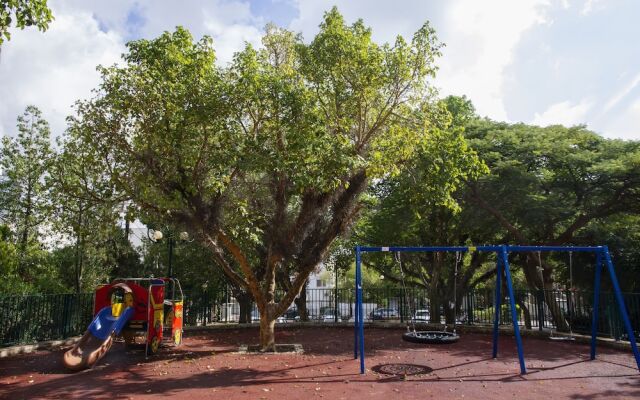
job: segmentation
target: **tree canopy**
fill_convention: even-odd
[[[399,36],[393,44],[376,44],[362,20],[348,26],[335,8],[326,13],[318,34],[306,45],[300,36],[274,26],[267,26],[262,49],[247,45],[227,68],[216,67],[212,41],[207,37],[195,42],[183,27],[154,39],[130,42],[123,66],[101,68],[103,81],[93,100],[80,103],[73,129],[109,173],[117,188],[144,212],[154,212],[169,222],[181,224],[212,251],[216,261],[231,281],[251,292],[261,313],[262,346],[273,345],[273,320],[288,308],[310,274],[324,258],[332,242],[348,229],[361,207],[361,195],[372,180],[397,175],[417,150],[427,151],[439,138],[438,124],[443,115],[434,104],[428,78],[435,74],[440,45],[432,28],[426,23],[409,42]],[[280,300],[274,298],[277,270],[292,267],[295,277],[287,293]],[[456,153],[458,141],[439,151]]]
[[[627,270],[638,257],[632,244],[634,234],[623,227],[619,221],[634,221],[640,211],[640,146],[639,142],[606,139],[580,126],[568,128],[560,126],[543,128],[529,125],[501,123],[479,118],[473,113],[473,107],[465,98],[449,97],[441,101],[452,115],[447,144],[460,140],[470,151],[446,160],[466,172],[460,176],[446,174],[455,203],[437,203],[437,193],[431,185],[438,182],[424,172],[441,162],[437,151],[417,152],[411,166],[398,176],[386,178],[376,185],[372,195],[375,201],[356,231],[357,240],[372,245],[463,245],[497,243],[556,245],[613,243],[619,254],[614,254]],[[429,288],[431,302],[435,304],[432,313],[437,316],[439,299],[448,298],[453,291],[453,262],[440,253],[406,255],[404,271],[409,283]],[[527,284],[533,289],[553,289],[568,285],[568,262],[565,255],[544,254],[516,254],[512,262],[521,270]],[[462,260],[457,293],[464,293],[496,272],[485,256],[475,254]],[[370,264],[391,279],[399,282],[401,276],[392,257],[370,256]],[[591,287],[593,260],[583,255],[576,255],[576,272],[588,273],[591,279],[576,279],[585,288]],[[563,317],[550,293],[547,302],[558,324],[562,325]],[[483,164],[471,162],[472,157],[477,157]],[[618,234],[607,233],[607,227]],[[448,169],[445,163],[439,168]]]
[[[487,163],[493,173],[469,184],[469,200],[492,217],[493,221],[508,233],[510,242],[556,245],[576,244],[578,232],[592,223],[621,213],[636,214],[640,212],[640,142],[605,139],[580,126],[569,128],[558,126],[543,128],[519,124],[514,125],[478,120],[467,128],[467,137],[470,143]],[[526,269],[528,281],[533,285],[541,287],[532,268]],[[544,272],[546,283],[551,284],[551,270]]]
[[[35,26],[41,31],[47,30],[50,22],[54,19],[51,11],[47,5],[47,0],[0,0],[0,47],[5,40],[11,40],[10,26],[14,25],[18,28],[23,29],[30,26]]]

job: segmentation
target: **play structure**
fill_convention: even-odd
[[[182,343],[183,317],[183,294],[179,281],[174,278],[126,278],[115,280],[109,284],[99,286],[95,291],[94,304],[94,318],[80,340],[64,356],[63,361],[66,367],[72,370],[79,370],[93,367],[107,352],[111,347],[115,338],[121,336],[127,345],[137,344],[139,338],[144,345],[146,355],[156,354],[163,340],[177,346]]]
[[[602,270],[604,264],[608,270],[617,304],[635,359],[638,368],[640,371],[640,354],[638,350],[635,337],[613,265],[609,251],[607,246],[521,246],[496,245],[492,246],[415,247],[370,247],[356,246],[355,250],[356,262],[356,286],[355,290],[356,302],[354,324],[354,359],[360,358],[360,373],[365,374],[364,333],[364,315],[362,293],[362,278],[361,263],[362,253],[375,252],[395,252],[399,254],[403,252],[451,252],[461,254],[478,251],[496,253],[496,279],[494,305],[494,310],[501,310],[501,301],[502,279],[504,274],[513,325],[513,332],[515,337],[521,374],[526,374],[526,370],[521,336],[518,321],[512,281],[508,257],[510,253],[521,252],[563,252],[583,252],[595,254],[595,274],[593,307],[591,329],[591,352],[590,357],[593,361],[596,357],[596,340]],[[500,312],[494,312],[492,357],[497,359]],[[411,336],[418,341],[421,337],[426,339],[428,335],[434,335],[433,331],[414,332]]]

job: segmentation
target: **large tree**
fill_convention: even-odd
[[[108,175],[99,163],[94,163],[90,153],[72,132],[68,132],[59,142],[61,150],[56,156],[50,167],[50,191],[52,200],[50,218],[51,226],[56,234],[67,246],[56,251],[57,266],[66,272],[64,275],[68,283],[78,292],[85,289],[91,289],[99,282],[108,279],[111,270],[125,259],[137,260],[138,255],[134,253],[126,236],[118,226],[123,206],[118,196],[114,196]]]
[[[471,101],[463,97],[450,96],[438,103],[445,116],[432,131],[438,139],[429,142],[415,153],[401,174],[381,180],[372,189],[374,201],[355,231],[355,240],[376,246],[426,246],[430,245],[461,246],[477,243],[489,243],[497,241],[496,230],[476,223],[472,209],[465,207],[461,200],[466,181],[475,179],[488,172],[486,167],[464,141],[464,127],[475,114]],[[412,286],[419,286],[428,289],[432,318],[440,322],[440,308],[444,309],[448,322],[452,323],[455,314],[451,304],[455,292],[458,302],[468,289],[496,273],[494,268],[483,268],[488,256],[483,253],[473,253],[471,257],[461,257],[458,261],[458,276],[455,280],[455,255],[439,252],[402,254],[403,264],[402,272],[395,258],[382,254],[368,256],[367,265],[381,272],[387,280]]]
[[[470,207],[474,207],[490,219],[486,223],[498,226],[508,234],[506,241],[519,244],[562,245],[578,244],[589,226],[619,215],[640,213],[640,142],[606,139],[580,126],[572,127],[552,126],[543,128],[521,124],[498,123],[486,120],[475,120],[466,127],[466,138],[491,170],[491,174],[469,182],[466,194]],[[551,291],[555,286],[554,262],[544,254],[522,254],[515,257],[514,262],[522,267],[530,288],[546,290],[545,299],[559,328],[568,328]]]
[[[42,117],[41,113],[35,106],[28,106],[23,115],[18,117],[18,132],[15,138],[9,137],[4,138],[0,155],[0,167],[4,170],[6,178],[0,185],[0,218],[13,229],[18,253],[18,273],[26,279],[32,279],[29,265],[33,264],[29,259],[28,255],[31,247],[40,247],[39,239],[48,217],[48,213],[50,206],[48,185],[46,184],[53,155],[50,144],[49,131],[49,125]]]
[[[183,226],[212,251],[217,264],[232,282],[251,293],[260,312],[260,343],[264,349],[274,346],[274,323],[298,295],[311,271],[323,260],[333,240],[348,229],[360,207],[360,196],[372,179],[396,173],[418,145],[429,139],[430,112],[428,77],[435,75],[434,60],[440,53],[433,29],[426,23],[408,43],[399,35],[394,44],[377,45],[371,38],[371,32],[360,20],[349,27],[335,8],[326,14],[318,35],[308,44],[291,32],[268,25],[261,50],[248,46],[236,55],[229,68],[217,68],[210,38],[194,43],[189,33],[181,28],[150,41],[142,40],[129,43],[124,66],[100,69],[104,80],[93,100],[79,104],[76,123],[84,141],[111,174],[117,189],[127,194],[137,206]],[[291,268],[295,276],[283,297],[275,299],[276,277],[281,268]]]

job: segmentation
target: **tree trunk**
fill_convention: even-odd
[[[252,316],[251,316],[253,305],[253,296],[249,293],[244,291],[238,290],[234,290],[234,296],[239,304],[240,310],[239,319],[239,323],[252,323]]]
[[[75,273],[74,286],[76,293],[80,293],[81,289],[82,271],[80,241],[78,237],[76,244],[75,265]]]
[[[551,268],[546,266],[544,258],[538,260],[534,254],[530,254],[526,259],[525,264],[527,283],[531,288],[538,289],[542,288],[544,293],[544,300],[548,307],[557,330],[562,331],[568,331],[569,327],[561,308],[555,297],[554,284],[553,278],[551,275]],[[542,271],[536,270],[541,266],[538,264],[542,264]]]
[[[556,292],[550,289],[544,291],[544,298],[546,303],[548,307],[557,330],[560,331],[567,332],[569,331],[569,327],[563,312],[558,302],[555,297]]]
[[[260,317],[260,350],[264,352],[271,351],[275,351],[275,321],[276,317],[274,312],[275,310],[275,304],[271,303],[266,305],[264,312],[261,312]]]
[[[429,286],[430,312],[430,323],[441,323],[441,308],[443,301],[439,288],[440,284],[440,274],[442,267],[442,252],[434,252],[432,255],[432,259],[431,282]]]
[[[431,288],[429,296],[430,323],[441,323],[440,314],[440,307],[441,303],[439,293],[438,295],[437,290],[433,290],[433,288]],[[415,312],[415,310],[412,311]]]
[[[309,320],[307,305],[307,290],[308,280],[303,287],[298,297],[293,300],[296,306],[300,320],[304,322],[308,322]]]
[[[525,325],[526,330],[527,329],[532,329],[532,323],[530,310],[528,308],[525,304],[525,303],[521,298],[517,298],[517,303],[522,311],[523,313]]]
[[[445,322],[449,325],[454,325],[455,321],[456,312],[452,306],[448,301],[445,301],[443,305],[444,305]]]
[[[30,179],[29,181],[27,190],[26,203],[27,201],[26,209],[24,214],[23,223],[24,224],[23,229],[20,240],[19,247],[19,255],[18,268],[20,276],[24,278],[28,277],[28,280],[32,280],[30,276],[28,276],[26,264],[25,259],[27,252],[28,243],[29,239],[30,223],[32,211],[32,185]]]
[[[76,293],[80,293],[81,289],[82,278],[83,270],[83,243],[82,236],[83,212],[82,205],[80,205],[78,213],[78,221],[76,236],[76,245],[75,280],[74,284]]]

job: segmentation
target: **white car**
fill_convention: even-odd
[[[251,314],[251,323],[260,322],[260,314],[258,310],[253,310]],[[276,323],[283,323],[287,322],[284,316],[281,316],[276,319]]]
[[[429,322],[430,318],[430,314],[429,310],[425,309],[418,309],[420,310],[416,310],[412,319],[412,321],[417,322]]]
[[[333,308],[329,308],[325,310],[324,309],[324,313],[321,317],[322,322],[335,322],[335,312]],[[339,322],[340,320],[341,322],[341,316],[339,312],[338,313],[337,317]]]

